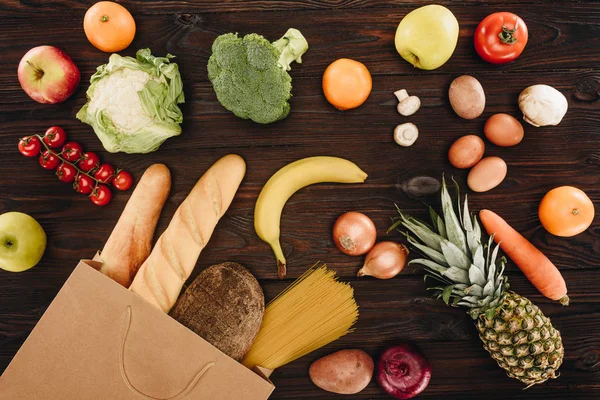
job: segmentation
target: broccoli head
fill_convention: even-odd
[[[258,123],[267,124],[285,118],[291,109],[288,101],[291,96],[292,80],[288,72],[292,61],[302,63],[301,57],[308,49],[308,43],[298,30],[292,28],[280,39],[271,43],[262,36],[254,33],[240,38],[237,34],[229,33],[217,37],[212,46],[212,54],[208,63],[208,75],[220,103],[227,109],[240,118],[253,120]]]

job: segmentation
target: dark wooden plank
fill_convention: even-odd
[[[571,4],[566,10],[562,2],[543,4],[516,4],[510,8],[525,20],[531,33],[526,49],[517,62],[501,66],[493,66],[480,59],[475,53],[472,36],[477,24],[492,11],[505,11],[505,7],[472,4],[453,8],[461,27],[457,49],[451,59],[441,68],[432,72],[417,71],[398,55],[393,44],[397,23],[415,7],[408,5],[360,12],[360,23],[355,21],[351,10],[275,12],[247,12],[242,19],[238,13],[206,13],[184,17],[177,8],[171,8],[167,15],[140,16],[136,38],[125,54],[132,54],[136,49],[149,46],[156,52],[168,51],[181,57],[185,56],[197,68],[204,70],[214,38],[219,34],[228,32],[259,33],[272,40],[279,38],[292,26],[304,32],[310,46],[303,65],[294,67],[294,76],[320,77],[326,66],[337,58],[351,57],[363,62],[368,66],[372,74],[423,75],[488,71],[553,70],[567,68],[598,68],[598,52],[586,50],[600,47],[600,5]],[[106,55],[93,48],[86,40],[77,40],[83,36],[82,22],[84,10],[77,10],[57,18],[49,18],[45,13],[46,7],[42,15],[8,18],[3,22],[4,33],[0,39],[0,46],[10,50],[0,63],[14,65],[30,46],[19,39],[25,34],[34,43],[50,43],[64,49],[82,69],[93,68],[106,61]],[[37,29],[43,25],[49,29]]]
[[[125,0],[119,2],[136,14],[159,14],[170,13],[174,11],[189,13],[237,12],[260,11],[264,12],[279,11],[316,10],[343,10],[408,7],[415,8],[432,3],[427,0],[409,0],[400,2],[396,0],[227,0],[223,1],[207,0],[202,1],[184,0],[170,0],[166,2],[159,0]],[[9,14],[34,15],[38,13],[50,14],[76,11],[83,13],[95,0],[53,0],[50,5],[44,0],[30,0],[26,2],[18,2],[14,0],[8,0],[0,5],[0,11]],[[495,5],[505,7],[540,3],[533,0],[495,0]],[[462,0],[462,4],[484,4],[489,7],[489,3],[478,0]],[[449,6],[457,4],[451,0],[439,0],[434,3]],[[580,0],[566,0],[562,3],[580,3]]]
[[[412,179],[424,175],[439,179],[442,172],[454,175],[464,184],[466,173],[450,167],[444,154],[455,139],[466,133],[481,133],[485,118],[469,121],[460,120],[450,109],[446,93],[453,76],[429,75],[399,84],[393,75],[375,78],[376,91],[362,108],[346,113],[337,112],[323,99],[317,79],[296,78],[292,116],[284,121],[265,127],[238,119],[222,109],[201,73],[193,71],[187,80],[194,83],[184,109],[186,120],[184,132],[180,138],[170,140],[154,156],[103,155],[104,159],[139,175],[151,162],[162,162],[172,167],[174,175],[173,195],[164,215],[170,215],[204,170],[221,155],[231,152],[239,153],[248,161],[248,173],[237,200],[221,227],[227,234],[215,238],[219,249],[232,239],[245,244],[233,253],[270,277],[273,272],[272,264],[264,260],[264,250],[269,248],[254,235],[252,209],[261,187],[278,168],[298,158],[318,154],[329,154],[348,157],[371,175],[364,185],[324,185],[303,190],[291,199],[283,215],[282,241],[292,265],[309,265],[318,259],[354,266],[361,262],[341,255],[333,247],[329,233],[335,217],[347,210],[356,209],[369,213],[375,220],[381,234],[385,233],[395,202],[409,212],[423,212],[414,195],[401,189]],[[525,124],[526,138],[517,148],[503,149],[488,144],[488,154],[502,156],[509,164],[509,177],[500,187],[489,193],[471,195],[473,210],[487,206],[509,217],[509,221],[541,247],[561,268],[592,269],[599,263],[598,230],[594,229],[567,241],[550,236],[539,225],[536,214],[539,201],[548,190],[560,184],[575,182],[596,201],[600,198],[598,172],[597,126],[599,118],[595,103],[576,101],[577,87],[582,82],[600,79],[599,72],[583,71],[545,72],[543,81],[560,88],[570,100],[569,112],[559,127],[535,128]],[[22,176],[5,178],[3,189],[8,198],[18,198],[25,184],[31,197],[17,200],[20,205],[30,207],[53,224],[58,213],[61,222],[99,217],[106,228],[88,235],[86,254],[92,254],[102,244],[119,215],[111,207],[122,210],[127,194],[118,194],[113,206],[96,211],[93,217],[88,215],[89,203],[85,198],[74,195],[69,188],[53,180],[52,175],[15,152],[14,132],[29,128],[30,122],[21,118],[29,102],[7,104],[8,110],[0,113],[5,128],[0,135],[7,138],[7,146],[0,146],[0,153],[11,163],[22,164],[27,173]],[[519,116],[516,98],[526,82],[536,81],[536,73],[522,73],[505,81],[505,73],[478,75],[486,89],[488,104],[484,117],[503,110]],[[411,120],[421,129],[421,139],[410,149],[399,148],[391,139],[393,126],[405,120],[396,113],[392,90],[403,86],[422,97],[423,107]],[[53,121],[62,125],[88,149],[101,152],[101,146],[89,127],[69,118],[85,100],[80,96],[69,103],[67,110],[46,109],[43,105],[36,106],[36,119]],[[590,250],[572,254],[569,250],[571,244]],[[318,225],[296,229],[310,217]],[[520,204],[516,210],[513,202],[515,190],[519,191]],[[48,193],[60,193],[43,202],[38,199]],[[422,200],[437,204],[437,196],[425,196]],[[67,240],[62,251],[72,253]],[[14,200],[6,205],[7,210],[18,203]],[[423,150],[428,152],[427,163],[423,162]],[[326,126],[336,127],[323,134]],[[219,254],[205,256],[218,260]],[[301,272],[291,270],[292,277]],[[58,112],[61,118],[52,119]]]
[[[89,150],[100,152],[104,160],[131,171],[138,177],[152,162],[166,163],[173,171],[174,187],[158,227],[161,232],[198,177],[219,157],[232,151],[243,156],[248,162],[248,174],[232,206],[202,256],[193,276],[209,265],[229,259],[243,263],[258,277],[269,299],[317,260],[325,261],[354,286],[362,312],[356,331],[335,343],[276,371],[272,378],[278,387],[272,399],[339,399],[312,386],[306,372],[311,361],[341,348],[360,347],[375,356],[387,345],[403,338],[418,342],[433,365],[434,377],[422,399],[597,399],[600,395],[600,360],[599,301],[600,226],[598,218],[587,232],[567,240],[551,236],[540,227],[536,213],[540,198],[552,187],[569,183],[585,190],[597,205],[600,199],[598,109],[600,4],[592,2],[482,1],[438,2],[449,5],[461,24],[460,42],[452,59],[441,69],[431,72],[417,71],[399,57],[391,43],[398,20],[423,1],[358,0],[300,1],[122,1],[135,14],[139,33],[126,55],[148,45],[158,54],[169,51],[177,55],[186,90],[184,133],[150,155],[106,154],[91,129],[72,118],[84,102],[88,78],[108,56],[94,49],[83,36],[81,20],[92,0],[0,1],[1,45],[0,78],[0,212],[17,209],[38,218],[48,233],[50,243],[42,264],[22,274],[0,273],[0,371],[6,367],[80,258],[90,256],[104,244],[130,194],[118,193],[109,207],[97,208],[31,161],[15,152],[18,138],[58,123]],[[485,118],[495,112],[508,112],[520,118],[516,102],[520,90],[533,83],[548,83],[560,89],[568,97],[570,110],[560,126],[538,129],[525,125],[526,139],[517,147],[504,150],[488,144],[487,153],[503,157],[509,165],[508,180],[490,193],[469,195],[473,210],[488,207],[494,209],[541,248],[562,270],[573,302],[567,309],[541,296],[512,264],[506,269],[513,289],[538,303],[562,333],[567,353],[559,379],[523,392],[521,384],[506,377],[483,350],[470,320],[463,312],[427,298],[420,270],[410,267],[393,281],[354,278],[363,258],[346,257],[334,248],[330,234],[335,217],[347,210],[361,210],[374,218],[381,238],[400,239],[399,234],[384,234],[397,202],[404,210],[425,217],[422,201],[437,205],[437,194],[407,191],[410,180],[424,176],[439,179],[443,171],[465,185],[466,172],[450,168],[445,155],[450,144],[463,133],[481,134]],[[312,45],[302,65],[294,66],[293,112],[287,120],[266,127],[235,118],[217,103],[205,70],[211,43],[218,34],[229,31],[258,32],[275,40],[291,25],[301,29]],[[287,204],[282,221],[282,240],[290,265],[288,281],[277,282],[271,250],[253,232],[253,207],[262,185],[274,171],[292,160],[316,154],[330,154],[350,158],[371,175],[365,185],[319,185],[301,190]],[[15,74],[17,62],[27,49],[46,42],[64,48],[81,68],[83,83],[74,97],[61,105],[36,105],[21,91]],[[532,35],[526,51],[517,63],[499,67],[486,64],[474,54],[471,36],[478,22],[489,13],[507,9],[520,14],[527,22]],[[339,57],[352,57],[367,63],[374,77],[374,91],[365,106],[346,113],[335,111],[322,97],[319,78],[327,64]],[[486,114],[473,122],[461,120],[450,110],[446,94],[451,79],[464,72],[477,76],[487,92]],[[400,148],[391,141],[393,126],[407,120],[396,113],[392,92],[403,87],[421,97],[424,107],[410,120],[420,126],[421,138],[411,149]],[[356,399],[389,399],[373,382]]]
[[[482,348],[470,319],[462,310],[445,307],[440,301],[427,298],[422,280],[418,277],[405,276],[389,281],[376,281],[369,278],[354,282],[356,297],[361,309],[357,330],[331,345],[278,370],[272,377],[278,388],[274,398],[336,398],[313,389],[306,373],[309,363],[321,356],[340,349],[358,347],[375,356],[387,345],[400,340],[410,340],[419,344],[432,364],[433,378],[430,388],[421,398],[436,399],[443,395],[471,399],[493,396],[494,392],[501,391],[504,395],[517,396],[523,388],[519,383],[508,378]],[[511,275],[514,290],[529,296],[552,320],[563,336],[567,355],[561,370],[561,378],[542,387],[522,392],[518,399],[538,399],[553,392],[560,393],[567,398],[584,398],[590,389],[600,389],[596,376],[598,372],[597,348],[600,344],[600,328],[598,324],[600,296],[595,288],[600,284],[597,274],[593,280],[580,278],[575,272],[567,272],[564,277],[583,291],[589,291],[589,296],[572,296],[573,303],[566,308],[543,298],[527,285],[522,277]],[[12,283],[13,290],[2,292],[7,304],[18,302],[27,313],[22,315],[11,312],[0,305],[0,313],[6,316],[0,326],[0,350],[23,341],[43,311],[44,306],[39,304],[39,297],[32,293],[20,293],[16,278]],[[267,298],[271,298],[285,288],[286,283],[262,281]],[[373,381],[367,390],[352,398],[387,398]],[[53,289],[45,286],[38,286],[52,297],[59,287]],[[582,397],[566,397],[577,392]],[[455,384],[467,381],[469,386]],[[57,276],[56,281],[63,279]]]

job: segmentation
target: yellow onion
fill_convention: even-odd
[[[359,271],[357,277],[366,276],[372,276],[379,279],[389,279],[394,277],[400,273],[406,264],[408,252],[406,247],[397,243],[389,241],[385,241],[377,244],[370,250],[366,257],[364,265]]]
[[[340,251],[353,256],[366,254],[374,246],[376,239],[376,227],[372,220],[364,214],[352,211],[345,213],[338,218],[334,225],[333,232],[333,238],[336,245]]]

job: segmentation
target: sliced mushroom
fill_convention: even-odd
[[[397,144],[404,147],[408,147],[415,143],[418,137],[418,128],[412,123],[406,123],[399,125],[395,128],[394,133],[394,139]]]

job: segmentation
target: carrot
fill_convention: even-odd
[[[558,300],[563,305],[569,305],[569,300],[567,292],[566,284],[561,274],[554,264],[537,248],[509,225],[500,216],[489,210],[481,210],[479,214],[480,219],[484,227],[489,235],[494,235],[494,241],[500,244],[500,247],[504,252],[521,270],[532,284],[545,296],[553,300]]]

